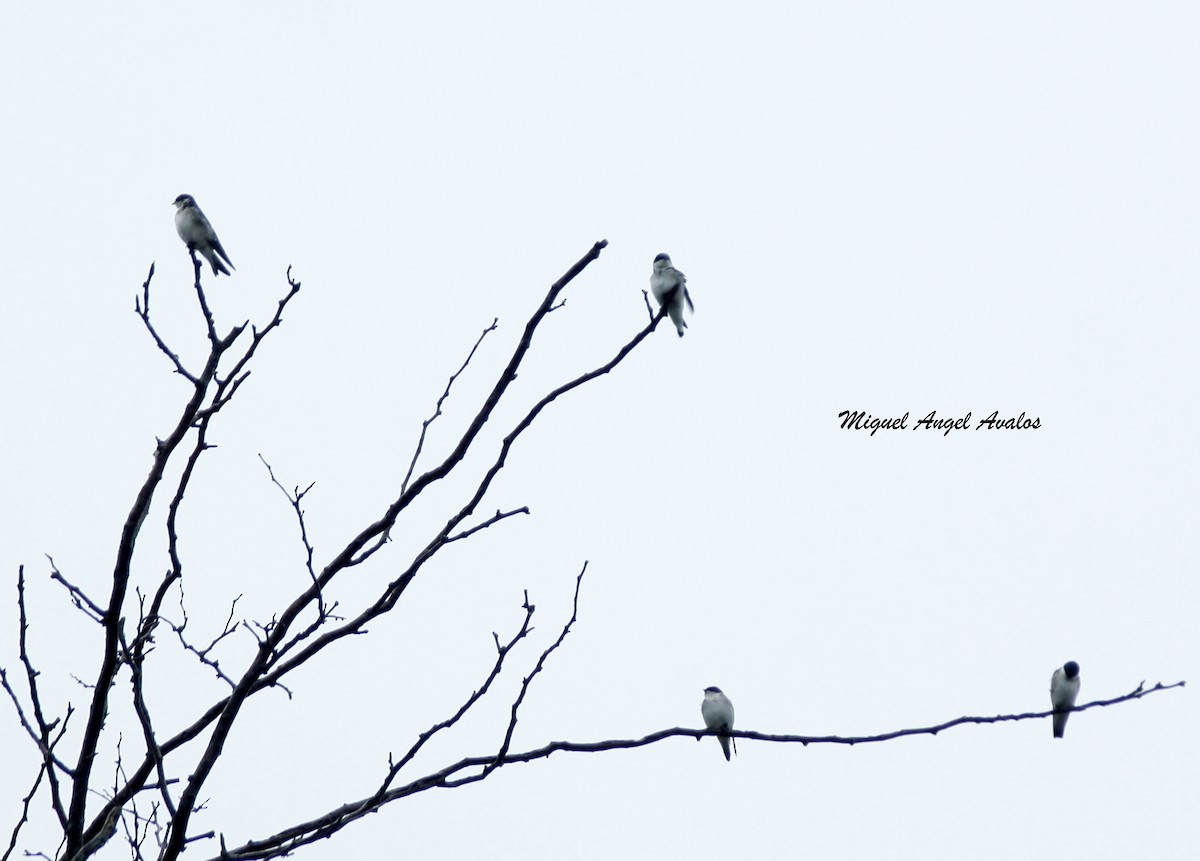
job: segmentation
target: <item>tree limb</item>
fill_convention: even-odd
[[[451,375],[443,392],[436,402],[434,413],[422,422],[422,428],[409,466],[401,485],[402,495],[407,489],[418,460],[423,448],[429,426],[442,414],[442,407],[445,401],[449,396],[452,386],[457,379],[466,369],[486,336],[498,328],[498,318],[494,318],[491,324],[483,330],[465,360],[456,372]]]
[[[701,738],[719,735],[715,730],[674,727],[654,732],[637,739],[615,739],[586,743],[564,741],[551,743],[526,752],[465,758],[454,764],[404,785],[337,808],[312,821],[294,827],[264,840],[252,841],[233,849],[223,849],[221,855],[209,861],[247,861],[280,857],[288,854],[299,846],[330,834],[333,823],[345,824],[388,803],[434,788],[452,788],[483,779],[501,766],[544,759],[557,752],[591,753],[643,747],[676,737]],[[735,730],[723,733],[739,738],[779,743],[852,745],[887,741],[910,735],[933,734],[964,724],[987,724],[1053,717],[1054,710],[983,717],[963,716],[934,726],[897,730],[869,736],[815,736],[769,734],[746,730]],[[1072,711],[1080,711],[1127,702],[1155,692],[1185,686],[1183,681],[1168,685],[1159,684],[1144,690],[1144,683],[1128,694],[1075,707]],[[464,770],[472,773],[457,778]]]

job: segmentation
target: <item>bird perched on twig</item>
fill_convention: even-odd
[[[195,199],[189,194],[181,194],[173,201],[176,208],[175,223],[178,234],[188,247],[189,252],[199,252],[211,265],[215,275],[222,273],[230,276],[230,272],[221,261],[223,259],[231,268],[235,268],[222,246],[211,224],[196,203]]]
[[[684,302],[693,313],[694,307],[686,286],[686,276],[674,267],[668,255],[660,252],[655,258],[650,283],[651,289],[660,307],[666,307],[670,318],[676,327],[679,337],[683,337],[687,324],[684,318]]]
[[[1063,737],[1066,723],[1069,716],[1069,710],[1074,707],[1080,688],[1079,665],[1074,661],[1069,661],[1061,667],[1055,670],[1052,675],[1050,691],[1052,706],[1055,712],[1053,716],[1053,736],[1058,739]]]
[[[733,730],[734,714],[734,708],[728,697],[716,686],[706,688],[704,692],[705,696],[701,706],[702,716],[706,726],[710,730],[726,732]],[[731,759],[731,743],[733,743],[733,751],[736,752],[736,745],[732,737],[722,734],[717,736],[727,762]]]

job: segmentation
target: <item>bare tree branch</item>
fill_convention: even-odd
[[[272,482],[284,495],[295,513],[300,533],[301,542],[305,550],[305,566],[311,582],[317,584],[317,577],[313,563],[314,549],[308,537],[307,527],[304,512],[301,506],[302,500],[316,484],[311,483],[301,491],[298,486],[292,491],[288,491],[276,477],[271,466],[260,453],[258,457],[265,467]],[[317,597],[317,611],[318,623],[324,620],[327,614],[322,593],[318,592]]]
[[[342,806],[313,820],[293,826],[260,841],[253,841],[230,854],[222,838],[222,858],[245,857],[277,857],[291,853],[302,846],[331,836],[354,821],[374,812],[389,800],[389,788],[397,776],[416,756],[429,740],[439,733],[454,726],[487,694],[502,671],[505,661],[517,644],[532,632],[532,621],[535,609],[526,591],[522,609],[526,612],[520,629],[503,645],[498,635],[492,634],[496,644],[497,656],[488,676],[453,715],[422,732],[407,752],[396,762],[389,761],[388,771],[376,792],[359,802]],[[559,647],[576,618],[580,584],[586,568],[586,562],[576,581],[572,616],[555,642],[542,653],[531,675],[524,679],[518,699],[512,709],[513,720],[506,735],[505,744],[510,740],[518,706],[524,697],[532,678],[540,672],[549,654]]]
[[[180,599],[180,606],[183,622],[178,625],[165,617],[163,619],[176,635],[179,642],[183,649],[195,655],[202,664],[212,669],[216,676],[232,688],[236,683],[221,669],[218,659],[208,657],[210,653],[222,641],[238,629],[240,624],[233,621],[240,595],[231,602],[230,610],[221,632],[203,649],[196,646],[185,637],[185,631],[190,621],[185,608],[182,593]]]
[[[288,661],[268,672],[277,659],[277,650],[283,646],[296,619],[338,573],[348,567],[365,545],[388,531],[402,510],[427,487],[448,475],[463,458],[516,375],[517,369],[528,350],[537,326],[547,313],[562,290],[591,262],[597,258],[608,242],[601,240],[552,286],[542,304],[529,320],[522,338],[496,385],[454,449],[441,464],[418,477],[388,509],[383,518],[359,533],[322,570],[316,581],[288,605],[265,633],[255,656],[250,660],[237,685],[227,698],[212,728],[206,745],[181,795],[162,856],[162,861],[174,861],[185,846],[187,828],[201,791],[219,756],[241,708],[253,693],[275,683],[288,670],[334,641],[326,635],[315,639]],[[442,546],[449,530],[471,511],[465,510],[437,539],[437,547]],[[397,600],[402,589],[384,601],[388,610]],[[429,556],[423,553],[411,569],[413,574]],[[359,629],[343,630],[342,637]]]
[[[465,360],[456,372],[451,375],[442,394],[437,400],[434,413],[428,418],[423,421],[420,435],[407,471],[401,486],[402,495],[407,489],[416,465],[423,448],[429,426],[442,414],[442,407],[445,401],[449,396],[452,386],[457,379],[466,369],[486,336],[498,328],[498,318],[494,318],[490,326],[483,330]]]
[[[204,317],[211,347],[203,372],[191,378],[194,390],[169,436],[158,443],[149,473],[137,495],[123,527],[113,572],[111,595],[102,616],[104,625],[104,650],[73,775],[71,800],[67,820],[67,856],[76,856],[96,837],[103,822],[95,823],[87,833],[83,830],[92,769],[107,712],[111,689],[120,663],[122,650],[120,624],[138,535],[169,461],[192,428],[198,426],[196,443],[176,490],[171,511],[176,511],[199,454],[208,448],[205,438],[208,423],[245,377],[240,373],[267,333],[281,324],[283,310],[301,286],[288,276],[291,291],[280,301],[275,316],[262,331],[255,330],[249,344],[224,380],[217,379],[221,361],[249,324],[235,325],[223,339],[216,334],[215,323],[201,284],[199,262],[193,253],[195,276],[194,288]],[[176,556],[152,603],[149,613],[142,618],[133,650],[140,655],[157,621],[159,608],[169,585],[181,576],[182,567]],[[137,793],[139,787],[130,787],[117,804]],[[142,288],[148,318],[149,283]],[[150,772],[139,769],[135,771],[144,783]],[[170,518],[168,528],[169,535],[174,535],[174,518]],[[146,760],[152,765],[157,756],[149,751]]]
[[[0,861],[8,861],[16,846],[20,831],[28,821],[31,802],[36,795],[42,779],[49,769],[47,764],[44,760],[39,767],[32,787],[22,801],[22,813],[11,833],[9,845],[4,853],[0,857]]]
[[[136,652],[127,645],[123,630],[121,640],[124,651],[124,659],[131,671],[131,687],[134,710],[142,730],[144,743],[147,753],[153,761],[157,772],[162,800],[168,811],[173,815],[176,810],[169,793],[170,782],[166,772],[162,752],[157,740],[151,716],[144,695],[144,677],[142,672],[145,653],[140,650]]]
[[[454,764],[404,785],[337,808],[312,821],[298,825],[264,840],[252,841],[233,849],[223,848],[221,855],[210,861],[244,861],[282,857],[300,846],[328,836],[340,827],[391,802],[434,788],[451,788],[480,780],[502,766],[544,759],[557,752],[591,753],[643,747],[676,737],[702,738],[719,735],[715,730],[675,727],[655,732],[638,739],[615,739],[586,743],[562,741],[524,752],[465,758]],[[771,734],[736,729],[725,734],[740,738],[779,743],[852,745],[887,741],[910,735],[933,734],[963,724],[987,724],[1053,717],[1054,710],[987,717],[961,717],[933,726],[898,730],[870,736],[816,736]],[[1127,702],[1155,692],[1184,686],[1184,681],[1168,685],[1158,684],[1148,690],[1141,685],[1129,694],[1076,706],[1072,711],[1080,711]],[[561,634],[558,642],[543,654],[543,658],[561,642]],[[462,772],[471,772],[458,778]]]
[[[978,716],[963,716],[932,726],[896,730],[869,736],[812,736],[785,734],[771,734],[745,730],[727,731],[723,733],[738,738],[778,743],[854,745],[889,741],[902,737],[925,734],[935,735],[950,728],[970,724],[988,724],[1050,718],[1055,714],[1054,710],[982,717]],[[719,735],[717,731],[677,727],[652,733],[640,739],[614,740],[591,743],[556,742],[533,751],[507,756],[504,763],[527,762],[546,757],[557,751],[590,752],[641,747],[673,737],[692,737],[698,739]],[[1105,707],[1135,700],[1152,693],[1185,686],[1185,681],[1165,685],[1159,682],[1149,689],[1144,689],[1144,682],[1130,693],[1104,700],[1095,701],[1075,707],[1070,711],[1079,712],[1098,707]],[[478,758],[473,765],[483,764],[486,760]]]
[[[656,315],[650,303],[648,290],[642,289],[642,293],[648,314],[649,319],[653,322]],[[659,308],[658,316],[662,317],[666,315],[666,308],[664,306]]]
[[[140,302],[135,296],[135,310],[149,333],[161,351],[171,360],[177,373],[181,375],[190,382],[194,384],[198,383],[197,378],[184,367],[178,355],[169,348],[150,321],[150,286],[155,270],[155,266],[152,262],[146,280],[142,286],[143,294]]]
[[[525,698],[532,682],[542,671],[549,656],[561,646],[577,619],[580,588],[588,564],[586,560],[576,580],[572,606],[572,614],[563,627],[557,639],[543,651],[531,673],[524,678],[518,696],[512,704],[509,723],[503,741],[495,759],[495,765],[484,768],[474,780],[482,780],[502,763],[510,747],[513,735],[517,727],[519,709]]]
[[[202,264],[198,258],[194,249],[188,248],[194,268],[194,286],[197,297],[205,322],[209,339],[214,348],[220,343],[216,331],[214,317],[208,305],[205,294],[201,286]]]
[[[424,473],[406,488],[380,519],[359,533],[327,567],[326,571],[336,571],[365,560],[374,550],[363,553],[364,548],[374,539],[389,530],[401,512],[427,487],[445,478],[462,460],[512,382],[516,379],[518,369],[531,346],[533,336],[538,326],[554,305],[555,301],[565,287],[595,259],[607,245],[607,240],[600,240],[556,282],[550,288],[542,303],[527,322],[523,334],[506,366],[501,373],[493,389],[455,447],[442,463]]]
[[[491,526],[500,521],[519,514],[529,515],[530,511],[525,505],[520,508],[505,512],[497,510],[495,514],[477,525],[445,539],[444,544],[448,544],[460,540],[467,538],[476,533]]]
[[[75,773],[68,822],[67,848],[69,856],[78,856],[86,841],[82,831],[92,767],[108,707],[109,693],[118,668],[119,656],[119,620],[129,582],[131,565],[138,534],[171,455],[184,439],[204,399],[222,356],[242,331],[236,327],[226,338],[215,344],[204,369],[194,387],[194,392],[171,434],[158,445],[150,472],[139,491],[122,530],[113,577],[112,590],[104,617],[105,627],[104,652],[98,672]]]
[[[270,673],[264,676],[260,685],[272,683],[338,639],[358,633],[371,620],[391,610],[425,563],[447,543],[451,532],[472,513],[485,494],[492,481],[504,466],[509,450],[522,433],[529,427],[544,408],[560,396],[611,370],[654,330],[661,318],[661,314],[622,347],[614,357],[604,364],[560,386],[538,401],[503,440],[499,453],[479,483],[467,504],[447,521],[438,534],[416,557],[406,570],[388,585],[376,602],[342,625],[324,632],[286,660],[277,660],[287,649],[281,649],[277,654]],[[335,560],[327,565],[320,577],[322,583],[328,582],[338,571],[337,564],[348,567],[362,560],[354,557],[347,559],[345,549]],[[360,544],[364,532],[346,549]],[[390,521],[386,517],[370,529]],[[547,299],[539,311],[551,305]],[[510,367],[515,375],[515,365],[510,361]],[[403,496],[399,503],[408,504]]]
[[[42,705],[37,680],[40,674],[35,668],[30,653],[27,636],[29,624],[25,593],[24,566],[19,566],[17,588],[19,625],[18,636],[18,648],[19,658],[26,672],[26,682],[32,710],[37,726],[36,732],[24,715],[19,699],[9,684],[4,670],[0,667],[0,683],[9,694],[16,708],[20,722],[37,744],[46,771],[52,807],[62,826],[66,825],[66,810],[63,803],[58,775],[60,770],[66,777],[73,777],[71,769],[54,755],[54,748],[65,732],[73,710],[69,705],[57,736],[52,739],[51,734],[59,724],[59,720],[47,721]]]
[[[110,804],[106,809],[105,817],[92,829],[88,840],[81,845],[79,849],[69,856],[69,861],[83,861],[97,851],[114,836],[117,830],[118,822],[121,812],[121,807]]]
[[[123,829],[132,860],[142,861],[152,845],[159,861],[175,861],[190,845],[213,837],[215,832],[192,833],[194,815],[205,811],[207,782],[251,697],[274,686],[291,696],[288,675],[345,638],[366,634],[370,623],[391,611],[425,567],[442,549],[519,514],[530,514],[527,506],[477,515],[516,443],[552,402],[616,368],[666,318],[643,291],[649,321],[606,361],[555,388],[514,413],[515,422],[484,437],[483,430],[520,391],[512,385],[530,355],[536,331],[548,315],[565,306],[565,289],[608,245],[602,239],[553,284],[528,319],[516,345],[446,456],[418,475],[430,428],[497,321],[483,330],[424,421],[406,472],[369,524],[360,523],[334,547],[332,557],[318,562],[303,501],[314,486],[287,488],[260,454],[271,482],[285,495],[296,519],[307,574],[293,578],[291,602],[268,609],[262,621],[237,617],[238,598],[233,600],[223,626],[206,647],[189,632],[184,585],[185,551],[190,543],[184,506],[204,453],[215,447],[213,422],[250,378],[250,363],[266,336],[281,325],[285,309],[301,287],[287,272],[288,289],[264,328],[243,321],[221,336],[201,282],[202,262],[192,253],[195,295],[208,339],[203,369],[194,375],[156,330],[149,311],[153,264],[134,308],[156,345],[191,388],[168,436],[157,442],[151,464],[122,525],[108,598],[96,601],[66,579],[50,559],[51,577],[65,588],[72,604],[100,626],[103,645],[94,684],[79,683],[87,690],[86,724],[78,734],[78,758],[70,766],[54,755],[74,711],[69,703],[62,718],[48,722],[39,694],[38,673],[28,647],[23,567],[18,571],[19,649],[29,691],[18,695],[1,667],[0,682],[16,709],[18,722],[40,750],[39,769],[1,861],[9,861],[44,786],[64,834],[56,861],[85,861]],[[425,730],[370,783],[364,797],[231,850],[220,835],[220,861],[281,857],[326,837],[392,802],[433,788],[453,788],[486,779],[507,765],[543,759],[559,751],[590,752],[641,747],[678,736],[700,739],[715,732],[674,726],[637,739],[550,743],[530,751],[512,752],[520,717],[533,684],[577,622],[585,562],[575,581],[571,613],[555,640],[530,660],[491,750],[449,764],[415,765],[431,738],[450,733],[491,692],[504,669],[513,672],[514,650],[532,634],[535,607],[525,592],[521,625],[506,640],[493,632],[496,653],[481,682],[454,711]],[[163,712],[150,699],[147,683],[159,623],[171,627],[180,647],[229,686],[222,696],[189,716],[191,724],[161,736]],[[427,490],[454,476],[459,492],[415,551],[375,581],[364,599],[356,587],[351,611],[337,616],[332,581],[369,560],[387,545],[400,516]],[[967,723],[985,724],[1049,717],[1050,712],[959,718],[937,725],[859,737],[778,735],[735,729],[732,737],[778,743],[854,745],[938,732]],[[133,562],[142,525],[155,504],[166,533],[166,569],[133,577]],[[97,763],[117,736],[112,784],[98,790]],[[1074,711],[1112,705],[1184,685],[1180,682],[1080,706]],[[129,667],[132,711],[113,691],[123,667]],[[181,621],[177,624],[162,614],[169,594],[177,587]],[[121,731],[136,722],[138,733],[128,755],[123,751]],[[231,636],[242,628],[255,640]],[[137,618],[127,638],[125,622]]]
[[[69,593],[74,606],[98,624],[103,624],[104,611],[81,589],[68,581],[60,572],[50,554],[45,554],[51,568],[51,579],[60,583]]]

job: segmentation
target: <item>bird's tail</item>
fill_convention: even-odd
[[[731,761],[731,752],[730,747],[732,739],[728,736],[720,735],[718,739],[723,751],[725,757],[727,761]]]
[[[211,248],[205,248],[201,247],[200,252],[202,255],[211,265],[214,275],[224,274],[230,276],[231,274],[229,270],[217,255]]]
[[[212,246],[217,255],[232,269],[236,269],[228,255],[219,241],[214,237]],[[222,270],[227,276],[231,273],[222,266]]]
[[[1064,736],[1065,726],[1070,713],[1065,712],[1056,712],[1053,716],[1053,734],[1054,738],[1061,738]]]
[[[682,303],[672,302],[668,307],[669,315],[672,322],[675,326],[679,337],[684,337],[684,331],[687,327],[687,323],[684,319]]]

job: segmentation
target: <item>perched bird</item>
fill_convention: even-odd
[[[726,695],[717,687],[707,687],[704,692],[705,696],[701,706],[702,717],[708,730],[725,731],[733,730],[734,715],[734,707]],[[732,737],[725,735],[719,735],[718,739],[727,761],[731,759],[731,742],[736,753],[736,745]]]
[[[1069,709],[1073,708],[1080,689],[1079,665],[1073,661],[1068,661],[1064,666],[1055,670],[1052,675],[1050,691],[1052,706],[1055,712],[1053,716],[1053,737],[1062,739],[1069,714]]]
[[[694,307],[686,286],[686,275],[674,268],[668,255],[660,252],[655,258],[653,265],[653,272],[650,278],[651,289],[660,307],[666,307],[670,318],[676,327],[679,337],[683,337],[687,324],[683,318],[684,302],[693,313]]]
[[[230,272],[221,261],[222,258],[231,268],[235,268],[227,255],[210,223],[198,206],[194,198],[188,194],[181,194],[175,199],[174,204],[176,208],[175,223],[178,234],[187,246],[189,252],[199,252],[211,265],[215,275],[222,273],[230,276]]]

